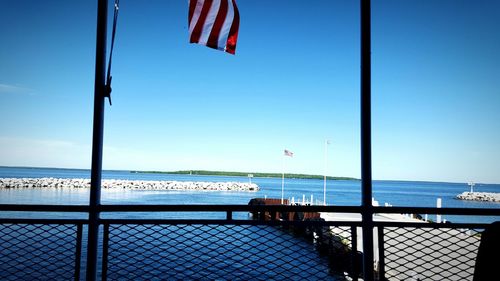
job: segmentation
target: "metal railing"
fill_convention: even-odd
[[[290,215],[316,212],[329,213],[360,213],[362,207],[311,206],[186,205],[103,205],[98,207],[103,218],[99,219],[100,231],[98,245],[99,275],[102,280],[357,280],[362,277],[362,221],[325,221],[320,219],[288,220],[293,217],[300,219],[305,216]],[[472,280],[475,261],[482,231],[487,224],[419,223],[374,221],[374,275],[376,280]],[[5,218],[0,220],[0,280],[80,280],[85,275],[88,219],[35,219]],[[374,207],[375,213],[413,213],[500,216],[500,209],[482,209]],[[10,217],[26,212],[33,214],[49,212],[72,214],[85,213],[89,208],[85,206],[0,205],[0,215],[8,211]],[[246,218],[249,213],[258,214],[267,213],[268,220]],[[189,218],[175,218],[179,212],[190,212]],[[131,220],[132,213],[146,215]],[[153,218],[160,214],[165,218]],[[206,216],[207,212],[217,215]]]
[[[456,224],[450,225],[444,224],[414,224],[387,223],[383,224],[376,224],[378,240],[379,264],[379,275],[384,277],[388,280],[473,280],[475,261],[480,242],[480,236],[484,226],[465,224]]]
[[[0,280],[79,280],[81,264],[83,224],[87,222],[80,220],[48,220],[26,219],[19,220],[13,219],[0,219]]]

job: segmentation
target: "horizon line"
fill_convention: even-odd
[[[240,173],[246,173],[250,174],[254,173],[271,174],[281,174],[276,172],[249,172],[233,171],[211,170],[195,169],[181,170],[171,171],[149,170],[122,169],[121,169],[102,169],[102,171],[132,172],[155,173],[153,172],[162,173],[166,173],[175,174],[175,172],[190,171],[198,171],[217,172]],[[412,182],[435,183],[464,184],[468,185],[469,182],[447,181],[437,180],[439,181],[427,180],[419,180],[397,179],[373,179],[373,181],[379,181],[402,182]],[[58,167],[36,166],[18,166],[0,165],[0,168],[16,168],[39,169],[46,169],[69,170],[80,170],[91,171],[91,168],[78,168]],[[327,175],[327,177],[334,178],[348,178],[348,180],[356,180],[361,181],[360,178],[340,176],[333,176]],[[500,183],[474,182],[477,185],[500,185]],[[322,175],[318,175],[298,173],[284,173],[287,174],[297,174],[309,176],[324,176]],[[217,174],[212,176],[218,176]]]

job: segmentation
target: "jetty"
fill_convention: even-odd
[[[258,191],[259,187],[256,183],[232,182],[206,182],[184,181],[162,181],[140,180],[128,180],[104,179],[101,183],[102,188],[107,189],[119,189],[142,190],[168,190],[209,191],[228,191],[251,192]],[[76,178],[0,178],[0,188],[5,189],[28,188],[71,188],[75,189],[90,188],[90,179]]]
[[[456,196],[457,199],[464,200],[480,201],[485,202],[500,202],[500,193],[496,193],[478,192],[464,192]]]

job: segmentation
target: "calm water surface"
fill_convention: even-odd
[[[247,204],[251,198],[266,197],[281,198],[281,178],[253,178],[252,182],[259,184],[260,190],[256,192],[182,191],[111,190],[102,189],[102,204]],[[417,182],[401,181],[373,181],[373,194],[376,200],[382,205],[386,202],[394,206],[425,207],[435,207],[437,198],[442,198],[442,207],[477,208],[500,208],[500,203],[481,202],[457,200],[454,196],[469,189],[466,183]],[[0,204],[88,204],[89,198],[89,190],[83,189],[5,189],[0,191]],[[159,180],[223,182],[228,181],[248,182],[248,177],[203,176],[187,175],[148,174],[132,173],[128,171],[103,171],[103,179]],[[327,182],[327,204],[343,206],[355,206],[360,205],[361,199],[360,181],[331,181]],[[35,177],[78,178],[90,178],[90,170],[62,169],[28,168],[16,168],[0,167],[0,177],[30,178]],[[299,200],[304,197],[310,202],[312,194],[314,203],[323,203],[323,181],[307,179],[285,179],[285,198]],[[500,220],[500,217],[466,217],[446,216],[445,218],[454,222],[488,222]],[[487,192],[500,192],[500,184],[477,184],[474,191]],[[134,213],[126,217],[143,217],[148,214]],[[211,213],[205,215],[223,218],[225,214]],[[184,218],[192,216],[192,214],[175,214],[175,216]],[[236,218],[247,218],[247,213],[236,214]],[[172,216],[172,214],[160,214],[160,216]]]

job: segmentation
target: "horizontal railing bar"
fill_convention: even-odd
[[[359,206],[299,206],[277,205],[181,205],[99,205],[97,211],[104,212],[198,212],[202,211],[211,212],[224,212],[265,211],[288,212],[323,212],[346,213],[360,213],[362,208]],[[398,207],[393,206],[389,207],[373,207],[374,213],[401,213],[424,214],[469,215],[496,216],[500,216],[500,208],[482,209],[484,208],[439,208],[417,207]],[[14,211],[31,212],[35,211],[54,212],[88,212],[91,207],[84,205],[32,205],[10,204],[0,204],[0,211]]]
[[[242,225],[289,225],[306,226],[310,225],[319,226],[350,226],[361,227],[362,223],[359,221],[270,221],[248,220],[202,219],[100,219],[99,224],[171,224],[201,224]],[[427,228],[485,228],[490,224],[478,223],[420,223],[398,222],[374,222],[374,226],[391,227],[404,227]],[[0,219],[0,224],[12,223],[19,224],[82,224],[80,225],[88,224],[88,220],[82,219]]]
[[[374,222],[375,227],[381,226],[382,227],[400,227],[423,228],[477,228],[485,228],[491,224],[479,223],[422,223],[414,222],[416,223],[410,222]]]
[[[189,205],[101,205],[98,209],[102,212],[122,212],[161,211],[165,212],[182,211],[186,212],[207,211],[219,212],[236,211],[271,211],[294,212],[324,212],[347,213],[361,213],[361,206],[299,206],[277,205]],[[395,207],[374,207],[374,213],[411,213],[436,214],[459,215],[473,215],[500,216],[500,209],[464,208],[439,208],[417,207]]]
[[[101,219],[98,221],[102,224],[120,224],[124,225],[129,224],[136,224],[140,225],[151,224],[175,224],[179,225],[186,224],[188,225],[197,224],[242,225],[264,225],[281,226],[279,225],[288,226],[350,226],[361,227],[361,221],[277,221],[279,220],[271,221],[249,220],[242,220],[210,219]]]
[[[396,207],[393,206],[389,207],[373,207],[374,213],[396,213],[400,214],[404,213],[419,214],[435,214],[458,215],[473,215],[496,216],[500,216],[500,208],[491,209],[479,208],[440,208],[418,207]]]
[[[141,212],[145,211],[160,212],[195,212],[199,211],[218,212],[225,212],[230,211],[234,212],[253,211],[267,211],[300,212],[327,212],[350,213],[359,213],[362,207],[358,206],[300,206],[278,205],[199,205],[101,205],[97,208],[102,212]]]
[[[226,224],[242,224],[240,223],[249,224],[260,224],[264,225],[273,224],[277,225],[290,224],[317,225],[322,225],[329,226],[333,225],[337,226],[361,226],[361,221],[309,221],[311,220],[303,221],[280,221],[278,220],[274,221],[252,220],[253,219],[245,220],[223,219],[99,219],[100,224],[112,223],[129,224],[163,224],[167,223],[186,224],[195,224],[199,222],[205,222],[216,223],[223,222]],[[34,219],[12,218],[0,218],[0,223],[8,223],[47,224],[88,224],[88,219]]]
[[[4,218],[0,218],[0,224],[6,224],[10,223],[15,224],[70,224],[81,225],[88,224],[88,220],[82,219],[16,219]]]
[[[88,212],[90,208],[85,205],[31,205],[11,204],[0,204],[0,211],[33,211],[56,212]]]
[[[296,225],[339,226],[360,226],[363,224],[359,221],[270,221],[248,220],[205,219],[100,219],[98,223],[105,224],[189,224],[236,224],[259,225]],[[388,222],[382,221],[384,222],[374,222],[374,226],[393,227],[406,227],[429,228],[485,228],[490,224],[478,223],[434,223]],[[35,224],[88,224],[88,220],[84,219],[16,219],[0,218],[0,223],[12,223]]]
[[[270,221],[248,220],[200,219],[100,219],[99,224],[222,224],[229,225],[233,224],[240,225],[300,225],[307,226],[305,225],[330,226],[361,226],[361,222],[357,221]],[[82,224],[80,225],[88,224],[88,220],[84,219],[4,219],[0,218],[0,224],[12,223],[19,224]]]

